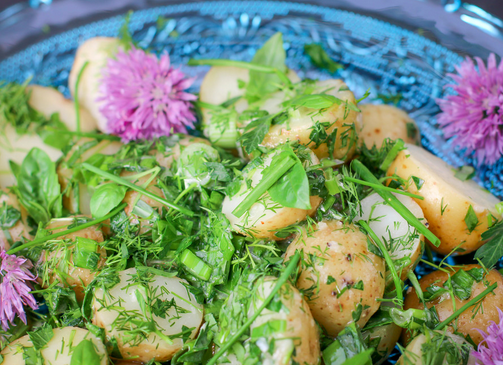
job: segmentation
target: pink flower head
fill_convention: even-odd
[[[185,91],[195,80],[185,78],[185,74],[179,70],[171,67],[169,55],[165,52],[159,59],[154,55],[133,47],[130,51],[119,51],[115,59],[110,59],[103,72],[100,88],[100,95],[98,99],[102,104],[100,110],[107,120],[107,126],[108,132],[121,136],[123,143],[138,139],[150,139],[161,136],[168,136],[172,133],[187,133],[187,127],[193,127],[196,119],[190,101],[196,100],[196,96]]]
[[[503,365],[503,312],[497,307],[499,313],[500,321],[499,325],[493,322],[487,327],[487,333],[479,330],[484,339],[479,345],[477,351],[473,351],[472,355],[478,359],[478,364],[487,365]]]
[[[6,331],[9,327],[9,322],[13,323],[16,313],[25,324],[27,322],[26,315],[23,305],[27,305],[34,309],[38,308],[37,304],[31,292],[31,288],[25,281],[35,281],[35,276],[28,270],[33,266],[30,261],[24,258],[8,254],[2,249],[0,253],[0,319],[2,327]]]
[[[488,59],[487,68],[481,58],[475,58],[477,63],[478,71],[473,61],[468,58],[456,68],[458,75],[448,74],[456,83],[445,86],[453,88],[457,95],[450,95],[443,99],[436,100],[443,112],[439,115],[438,122],[443,128],[445,136],[449,138],[454,136],[454,142],[462,148],[466,148],[468,153],[474,151],[479,164],[485,163],[491,165],[499,159],[503,153],[503,61],[497,66],[495,54],[491,54]]]

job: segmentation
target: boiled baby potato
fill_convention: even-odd
[[[46,145],[40,136],[35,134],[27,134],[19,135],[11,124],[6,124],[5,126],[1,126],[0,137],[0,187],[8,187],[16,184],[16,179],[11,170],[9,162],[10,160],[21,166],[24,159],[30,150],[35,147],[39,148],[48,154],[49,158],[53,161],[58,160],[62,155],[62,151],[53,147]]]
[[[78,97],[80,105],[87,109],[97,122],[98,129],[107,134],[107,120],[100,111],[102,103],[96,100],[99,96],[99,88],[102,75],[102,69],[106,66],[108,61],[117,53],[120,47],[120,41],[118,38],[104,37],[94,37],[81,44],[77,50],[74,62],[68,80],[70,92],[75,98],[75,89],[78,76],[87,61],[88,63],[82,73],[79,84]]]
[[[106,255],[106,250],[97,244],[104,241],[103,233],[97,225],[58,237],[57,240],[51,241],[45,244],[45,248],[39,261],[36,265],[37,271],[39,272],[38,279],[43,287],[47,287],[55,282],[63,286],[71,287],[75,292],[78,300],[83,300],[85,287],[89,285],[95,277],[98,270],[102,268],[105,263]],[[79,245],[78,240],[86,239],[81,244],[92,249],[93,254],[91,254],[97,261],[93,263],[85,264],[75,262],[76,246],[83,247]],[[68,226],[75,222],[74,218],[58,218],[50,221],[45,228],[53,233],[58,233],[68,229]],[[70,240],[71,243],[62,242],[58,240]],[[57,268],[56,273],[53,268]]]
[[[162,167],[170,169],[175,161],[179,161],[182,151],[187,147],[193,144],[199,143],[200,144],[204,144],[211,147],[211,143],[206,139],[182,134],[178,134],[172,137],[173,144],[166,145],[164,150],[160,149],[156,146],[151,152],[155,157],[157,163]]]
[[[427,365],[431,364],[460,365],[473,365],[477,364],[476,358],[471,354],[472,347],[464,338],[447,332],[435,331],[429,331],[425,334],[421,334],[414,338],[406,348],[396,365]]]
[[[91,215],[90,204],[90,200],[92,196],[92,188],[81,182],[73,181],[74,175],[73,165],[85,162],[91,157],[96,154],[108,155],[112,155],[118,152],[123,145],[121,142],[104,140],[98,142],[89,138],[81,138],[71,149],[57,167],[58,179],[63,193],[63,206],[72,214],[78,214]],[[72,162],[72,166],[69,166],[70,159]]]
[[[71,131],[77,131],[77,119],[74,102],[65,98],[60,92],[53,88],[36,85],[29,85],[26,90],[30,93],[29,105],[34,109],[43,114],[45,118],[49,119],[53,113],[59,113],[59,118],[66,126]],[[79,105],[80,129],[83,132],[90,132],[95,130],[97,126],[96,121],[86,109]]]
[[[237,232],[245,235],[276,240],[280,239],[274,233],[280,229],[302,221],[307,217],[315,213],[322,199],[317,196],[310,196],[311,209],[307,210],[303,209],[284,207],[273,201],[267,192],[242,216],[238,218],[232,213],[247,196],[252,191],[246,180],[251,180],[251,187],[255,187],[262,179],[264,170],[270,165],[273,159],[277,154],[281,153],[281,149],[277,149],[270,152],[263,158],[263,162],[258,166],[251,166],[254,164],[249,164],[243,171],[243,179],[238,192],[231,196],[227,195],[224,199],[222,206],[222,211],[230,222],[233,229]],[[320,160],[309,150],[312,165],[318,164]]]
[[[185,281],[176,277],[170,277],[139,272],[134,268],[119,272],[120,282],[111,288],[105,290],[100,288],[95,290],[93,304],[94,315],[92,320],[94,324],[104,329],[108,338],[115,338],[120,352],[125,359],[129,358],[139,362],[148,362],[152,360],[160,362],[169,361],[177,351],[183,347],[183,341],[180,335],[185,327],[192,329],[188,335],[191,340],[197,335],[203,319],[203,308],[187,289]],[[135,335],[130,331],[146,322],[153,323],[153,328],[146,334],[142,331]],[[154,302],[157,306],[160,300],[165,303],[174,301],[174,305],[158,314],[154,313]]]
[[[355,219],[366,221],[372,230],[388,248],[391,258],[395,263],[402,280],[406,279],[408,273],[414,269],[419,261],[424,250],[424,237],[413,227],[393,208],[384,202],[383,198],[379,194],[375,193],[361,200],[361,210],[359,215]],[[393,194],[417,219],[426,224],[422,210],[416,202],[410,197],[399,194]]]
[[[86,364],[93,360],[92,364],[109,365],[109,359],[105,346],[102,341],[88,330],[76,327],[53,328],[53,336],[41,350],[42,359],[31,359],[39,365],[39,361],[44,364],[64,365],[79,364]],[[34,345],[27,334],[6,346],[1,353],[0,359],[3,357],[3,362],[0,360],[0,364],[5,365],[16,365],[27,364],[23,358],[24,352],[24,348],[30,348]],[[82,362],[85,358],[88,362]]]
[[[261,364],[280,365],[298,364],[315,365],[319,363],[320,349],[318,327],[312,316],[307,304],[298,290],[289,283],[285,283],[276,295],[283,305],[277,311],[265,308],[250,327],[253,340],[260,341],[269,344],[268,348],[261,348]],[[270,294],[277,282],[276,277],[264,277],[257,282],[256,287],[248,314],[252,316]],[[264,334],[264,330],[272,323],[277,325],[283,330],[270,334]]]
[[[5,222],[6,226],[0,228],[0,249],[8,250],[14,242],[25,240],[31,240],[32,238],[29,233],[30,229],[27,223],[27,217],[28,215],[25,209],[19,203],[17,197],[6,189],[0,189],[0,212],[11,218]]]
[[[481,240],[481,234],[487,230],[491,214],[497,217],[502,217],[496,212],[495,205],[500,202],[496,197],[484,190],[472,180],[462,181],[454,176],[456,172],[447,163],[420,147],[408,144],[406,150],[402,150],[386,172],[389,177],[395,174],[408,181],[407,190],[412,193],[423,196],[424,200],[416,199],[416,203],[420,206],[429,225],[429,229],[440,239],[441,243],[439,247],[431,246],[434,251],[446,255],[455,250],[458,255],[466,254],[476,250],[485,243]],[[413,182],[414,177],[419,184]]]
[[[382,145],[383,141],[387,138],[393,140],[401,138],[404,142],[419,145],[420,143],[420,136],[417,125],[414,120],[410,118],[406,112],[396,107],[388,105],[358,104],[362,114],[363,126],[360,136],[367,148],[371,149],[374,145],[379,149]]]
[[[274,125],[270,128],[261,145],[272,148],[289,141],[297,141],[311,149],[320,159],[329,157],[334,159],[347,160],[351,158],[358,144],[358,135],[361,129],[361,117],[359,112],[347,108],[346,102],[356,106],[356,100],[353,94],[342,80],[332,79],[316,82],[312,94],[323,93],[334,96],[343,102],[335,103],[329,108],[320,110],[303,107],[299,107],[290,113],[290,117],[286,122]],[[325,132],[329,135],[337,129],[337,132],[333,146],[333,155],[330,155],[328,144],[324,142],[317,145],[310,138],[315,122],[328,123]],[[279,104],[284,101],[282,97],[266,101],[262,107],[272,114],[280,110]]]
[[[362,334],[364,338],[369,338],[370,341],[378,340],[379,341],[376,347],[376,353],[381,356],[380,360],[374,363],[375,365],[379,365],[383,363],[389,356],[395,347],[399,339],[402,332],[402,328],[393,323],[392,323],[376,327],[375,327],[364,332]]]
[[[353,225],[346,225],[339,221],[324,221],[313,227],[314,232],[309,231],[304,227],[287,249],[285,260],[294,255],[297,250],[303,252],[300,274],[296,286],[303,291],[314,318],[330,336],[335,336],[345,328],[347,324],[353,321],[353,313],[358,310],[358,306],[362,305],[362,313],[357,323],[361,329],[378,309],[380,305],[378,299],[383,297],[385,286],[385,265],[383,259],[375,255],[368,250],[367,237]]]
[[[449,325],[446,329],[450,332],[456,331],[464,335],[469,335],[476,345],[484,339],[477,329],[485,330],[492,321],[499,323],[499,317],[498,308],[503,308],[503,276],[496,270],[492,270],[479,282],[474,282],[471,288],[471,293],[468,298],[462,300],[455,294],[453,299],[448,291],[437,297],[425,304],[429,308],[434,306],[441,322],[453,314],[455,310],[460,308],[469,301],[487,289],[487,287],[494,283],[499,284],[493,292],[486,295],[481,302],[482,308],[477,305],[472,306],[466,310]],[[446,280],[451,277],[459,270],[468,271],[472,269],[482,269],[477,265],[466,265],[461,268],[451,269],[445,269],[449,272],[440,271],[436,271],[422,277],[419,281],[423,293],[431,285],[443,288]],[[407,292],[404,304],[404,310],[411,308],[421,309],[424,308],[418,297],[414,289],[410,287]],[[405,338],[409,335],[405,332]]]

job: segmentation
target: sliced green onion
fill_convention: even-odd
[[[404,141],[401,139],[396,139],[395,144],[392,148],[388,153],[383,161],[380,166],[380,170],[387,171],[391,164],[396,158],[399,152],[404,149]]]
[[[232,214],[236,217],[241,217],[254,203],[295,164],[296,160],[287,154],[286,157],[278,161],[276,164],[274,172],[262,177],[261,181],[257,184],[239,205],[233,210]]]
[[[341,192],[341,187],[340,189],[338,175],[334,173],[333,169],[329,168],[324,171],[325,173],[325,185],[330,195],[335,195]]]
[[[439,239],[415,217],[395,196],[386,190],[382,189],[376,189],[376,192],[394,209],[411,225],[416,228],[418,232],[424,235],[434,246],[438,247],[441,243]],[[358,160],[353,160],[350,167],[356,172],[366,181],[378,185],[380,184],[379,180]]]
[[[193,217],[194,213],[188,209],[177,205],[165,199],[160,197],[155,194],[120,177],[109,173],[87,163],[83,163],[82,166],[88,170],[117,183],[128,187],[133,190],[134,190],[158,202],[167,206],[184,214]]]
[[[234,343],[238,341],[245,332],[251,325],[261,313],[269,304],[281,287],[285,284],[292,273],[297,267],[298,263],[300,259],[300,253],[301,252],[297,251],[290,261],[284,272],[281,275],[276,282],[276,284],[270,293],[260,306],[255,312],[227,342],[223,344],[219,351],[208,361],[206,365],[214,365],[217,361],[228,349],[232,347]]]
[[[97,252],[98,245],[96,241],[87,238],[81,237],[77,237],[76,242],[75,248],[73,254],[73,264],[77,267],[89,269],[94,270],[97,268],[100,256]]]
[[[56,128],[50,127],[46,127],[46,130],[50,132],[56,132],[62,134],[66,134],[75,136],[79,137],[83,137],[92,138],[97,140],[101,140],[120,141],[121,139],[120,137],[113,135],[104,134],[100,133],[80,132],[75,131],[61,130]]]
[[[124,209],[128,205],[124,202],[108,214],[100,218],[77,226],[70,229],[39,238],[32,241],[19,246],[15,247],[6,252],[10,255],[20,251],[24,249],[33,247],[42,244],[46,242],[71,233],[77,232],[81,230],[92,226],[98,224],[111,218],[117,214]]]
[[[379,189],[388,191],[421,200],[424,200],[424,197],[419,195],[414,194],[406,191],[396,189],[383,185],[380,183],[376,184],[346,176],[346,177],[343,178],[348,181],[371,187],[375,189],[375,190]]]
[[[214,123],[210,122],[208,129],[208,133],[210,141],[215,145],[224,148],[235,148],[236,146],[239,135],[237,128],[236,119],[230,115],[227,122],[224,126],[220,123]]]
[[[182,252],[180,259],[181,263],[185,265],[190,272],[201,280],[208,281],[212,273],[213,269],[197,256],[190,250],[187,249]]]
[[[85,69],[88,65],[90,61],[86,61],[83,65],[79,72],[76,80],[75,89],[74,101],[76,116],[76,128],[77,132],[81,132],[80,123],[80,118],[79,91],[79,87],[81,78],[83,73]]]

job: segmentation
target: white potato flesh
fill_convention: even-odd
[[[105,263],[106,257],[106,250],[98,245],[96,253],[100,254],[100,259],[96,270],[78,267],[74,265],[73,258],[74,244],[66,245],[58,250],[46,252],[41,257],[37,265],[38,266],[48,261],[53,265],[57,265],[59,271],[64,272],[62,277],[50,270],[49,276],[42,278],[40,274],[38,279],[43,287],[47,287],[51,284],[56,281],[61,285],[71,287],[76,293],[77,300],[83,300],[85,287],[89,285],[95,277],[98,269],[99,271]],[[74,242],[79,237],[90,239],[99,243],[104,241],[103,233],[97,225],[95,225],[66,235],[60,236],[58,240],[68,239]],[[57,233],[66,230],[69,225],[74,223],[74,218],[58,218],[50,221],[46,228],[53,233]]]
[[[260,327],[274,323],[284,330],[265,337],[259,337],[256,341],[262,352],[262,365],[283,365],[296,364],[315,365],[319,363],[320,354],[319,331],[307,304],[298,290],[287,282],[280,288],[279,297],[283,305],[278,312],[265,308],[249,328],[253,336],[254,331],[260,332]],[[249,317],[253,315],[257,309],[271,293],[278,280],[273,277],[266,277],[257,283],[252,303],[248,312]],[[274,343],[274,349],[268,348]]]
[[[398,359],[397,365],[427,365],[423,360],[422,356],[423,352],[422,346],[427,342],[428,338],[425,334],[421,334],[416,337],[408,344],[399,360]],[[442,336],[446,336],[447,341],[457,345],[467,344],[466,340],[460,336],[455,335],[448,332],[442,332],[438,331],[438,335]],[[476,358],[470,353],[468,358],[467,365],[473,365],[477,364]],[[444,358],[442,364],[448,365],[463,365],[463,362],[461,361],[457,364],[452,363],[447,361],[447,358]]]
[[[164,336],[172,336],[182,333],[182,325],[192,329],[189,338],[194,339],[202,323],[203,317],[203,308],[185,286],[186,282],[176,277],[168,277],[157,275],[150,278],[147,284],[139,284],[136,269],[132,268],[119,273],[121,281],[109,290],[95,289],[93,304],[94,315],[92,320],[95,325],[105,329],[106,334],[109,338],[113,337],[117,340],[119,349],[123,358],[144,362],[152,360],[163,362],[170,360],[176,352],[183,348],[183,339],[174,337],[171,344],[153,332],[147,333],[145,337],[127,338],[127,330],[135,327],[131,320],[155,322],[157,330]],[[148,304],[158,300],[168,302],[174,300],[176,304],[167,310],[163,318],[154,314]],[[140,301],[146,303],[144,313]],[[142,277],[143,282],[146,277]]]
[[[77,117],[74,102],[65,98],[60,92],[53,88],[36,85],[29,85],[26,91],[30,93],[29,105],[42,114],[48,119],[55,113],[59,114],[59,118],[66,126],[71,131],[77,131]],[[80,129],[83,132],[90,132],[96,129],[97,125],[96,121],[86,109],[79,105]]]
[[[88,40],[81,44],[77,50],[73,66],[70,73],[68,82],[71,93],[75,98],[75,89],[78,76],[86,62],[89,62],[82,73],[79,85],[78,96],[80,105],[87,109],[96,121],[99,130],[105,133],[108,131],[106,119],[100,111],[102,103],[97,101],[99,94],[99,87],[102,76],[102,70],[106,65],[109,59],[117,53],[120,47],[120,40],[116,38],[104,37],[96,37]]]
[[[246,183],[247,179],[251,180],[251,187],[254,187],[262,180],[263,172],[271,163],[274,157],[281,152],[279,149],[268,154],[264,158],[263,164],[249,171],[245,171],[243,175],[244,179],[238,192],[231,197],[225,196],[222,206],[222,211],[230,222],[234,231],[246,235],[253,236],[257,238],[280,239],[275,236],[275,232],[292,224],[303,221],[309,215],[313,215],[321,202],[321,198],[317,196],[311,196],[310,201],[311,205],[311,209],[307,210],[295,208],[283,207],[273,201],[267,192],[242,216],[238,218],[232,213],[237,206],[247,197],[251,190]],[[318,158],[310,151],[312,165],[319,164]]]
[[[360,136],[364,144],[370,149],[375,145],[379,149],[382,145],[383,141],[387,138],[394,140],[401,138],[405,143],[420,144],[420,137],[419,130],[414,120],[404,111],[394,106],[386,105],[360,104],[359,107],[362,112],[363,127],[361,131]]]
[[[456,249],[456,254],[467,254],[477,249],[484,243],[481,239],[481,234],[488,229],[488,222],[491,214],[498,218],[502,218],[495,209],[495,204],[500,203],[498,199],[488,192],[483,190],[477,183],[471,180],[463,181],[455,177],[455,170],[444,161],[418,146],[407,144],[407,149],[400,152],[387,171],[388,176],[395,174],[408,181],[407,190],[412,193],[423,196],[425,200],[415,199],[417,203],[422,209],[425,217],[429,224],[429,229],[442,241],[438,248],[431,245],[432,250],[447,255]],[[478,221],[478,225],[470,232],[465,219],[471,205]],[[413,176],[425,181],[419,190],[412,180]]]
[[[39,148],[48,154],[49,158],[53,161],[58,160],[62,155],[62,151],[58,149],[49,146],[45,144],[39,135],[29,134],[19,135],[13,127],[9,124],[1,127],[2,129],[0,135],[0,187],[8,187],[16,184],[16,180],[10,168],[9,161],[10,160],[20,165],[30,150],[35,147]]]
[[[361,200],[361,210],[359,216],[355,219],[366,221],[372,230],[388,248],[390,255],[393,260],[398,260],[402,261],[403,265],[396,265],[402,268],[401,273],[402,280],[406,279],[408,272],[414,269],[421,257],[424,249],[424,237],[413,227],[393,208],[385,202],[379,194],[375,193]],[[398,200],[419,220],[423,223],[426,224],[422,210],[416,202],[410,197],[401,194],[393,193]],[[411,259],[409,263],[404,262],[407,258]]]
[[[370,318],[379,308],[385,287],[385,269],[384,260],[368,251],[367,236],[353,225],[346,225],[338,221],[322,221],[308,233],[305,226],[286,250],[285,260],[293,256],[296,251],[301,251],[303,255],[300,274],[296,286],[303,291],[308,304],[314,317],[330,336],[335,336],[353,321],[353,313],[361,304],[362,308],[361,316],[357,323],[362,329]]]
[[[358,144],[358,135],[361,129],[361,113],[346,108],[346,102],[356,105],[356,100],[353,94],[342,80],[334,79],[315,82],[313,94],[323,93],[334,96],[343,102],[339,104],[335,103],[329,108],[322,110],[300,107],[291,113],[288,121],[272,126],[262,142],[265,147],[272,148],[289,141],[297,141],[313,150],[319,159],[330,157],[336,159],[347,160],[351,158]],[[310,138],[315,122],[323,123],[328,122],[330,126],[325,129],[328,136],[337,128],[337,134],[332,157],[327,143],[321,143],[318,147]],[[265,102],[261,108],[273,113],[277,112],[283,108],[279,105],[285,100],[283,92],[278,92]]]
[[[10,207],[18,211],[21,215],[20,219],[10,228],[4,229],[0,229],[0,249],[8,250],[12,243],[23,240],[24,239],[29,240],[33,239],[29,233],[29,228],[26,220],[28,215],[26,211],[19,203],[17,197],[6,189],[0,189],[0,209],[5,205],[7,209]]]
[[[78,214],[78,213],[89,216],[91,215],[90,205],[90,201],[93,191],[86,184],[80,183],[78,185],[78,194],[68,186],[73,177],[74,172],[73,169],[68,167],[65,162],[69,160],[76,151],[92,139],[82,138],[70,151],[65,157],[64,161],[58,165],[57,170],[59,182],[64,193],[63,198],[63,205],[71,214]],[[103,140],[98,143],[81,154],[79,158],[74,162],[77,164],[84,162],[95,154],[99,153],[105,155],[111,155],[117,153],[123,145],[121,142]]]
[[[109,360],[105,346],[102,341],[86,329],[75,327],[65,327],[53,329],[53,336],[41,351],[44,364],[63,365],[70,365],[75,348],[84,340],[92,341],[96,354],[100,357],[99,365],[109,365]],[[1,353],[3,360],[0,364],[7,365],[21,365],[26,363],[23,357],[23,348],[28,347],[34,347],[28,335],[25,335],[6,346]]]

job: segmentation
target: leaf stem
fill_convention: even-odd
[[[193,217],[194,213],[188,209],[177,205],[165,199],[160,197],[155,194],[120,177],[109,173],[87,163],[83,163],[82,166],[88,170],[98,175],[122,185],[129,187],[129,188],[138,192],[158,202],[167,206],[184,214]]]
[[[77,132],[81,133],[80,122],[80,118],[79,91],[79,87],[81,78],[83,73],[85,69],[88,65],[90,61],[86,61],[81,68],[79,72],[76,80],[75,89],[74,101],[76,116],[76,128]]]
[[[47,127],[46,130],[52,132],[56,132],[62,134],[66,134],[75,136],[80,137],[86,137],[100,140],[121,141],[120,137],[113,135],[104,134],[98,133],[92,133],[82,132],[72,131],[62,130],[55,128],[51,127]]]
[[[236,217],[241,217],[254,203],[286,173],[289,169],[295,165],[296,161],[295,159],[288,155],[286,157],[277,162],[275,168],[274,172],[266,176],[262,176],[261,180],[251,191],[237,207],[233,210],[232,214]]]
[[[434,246],[438,247],[441,243],[439,239],[427,228],[392,194],[388,191],[381,189],[376,189],[376,191],[385,201],[388,204],[393,208],[411,225],[417,229],[419,233],[423,234]],[[371,183],[379,185],[382,185],[376,177],[358,160],[353,160],[351,164],[351,168],[360,175],[362,179]]]
[[[371,187],[377,190],[378,189],[384,190],[411,197],[417,199],[424,200],[423,196],[418,195],[405,191],[392,188],[382,185],[381,183],[377,184],[365,181],[347,176],[343,177],[347,181],[348,181]]]
[[[451,322],[462,313],[470,307],[475,304],[491,292],[498,286],[497,283],[493,283],[492,285],[488,287],[488,288],[457,310],[450,316],[435,327],[435,330],[441,330]]]
[[[290,261],[288,265],[285,270],[278,279],[274,287],[271,292],[257,310],[241,327],[220,349],[207,363],[207,365],[214,365],[219,358],[238,340],[261,313],[269,304],[276,294],[280,289],[286,282],[294,270],[295,270],[300,259],[300,253],[301,252],[297,251]]]
[[[12,248],[6,253],[10,255],[22,250],[36,246],[50,240],[52,240],[65,235],[76,232],[81,230],[92,226],[111,218],[117,214],[128,205],[124,202],[108,214],[100,218],[94,220],[63,231],[59,232],[43,237],[36,239],[32,241],[19,246]]]

